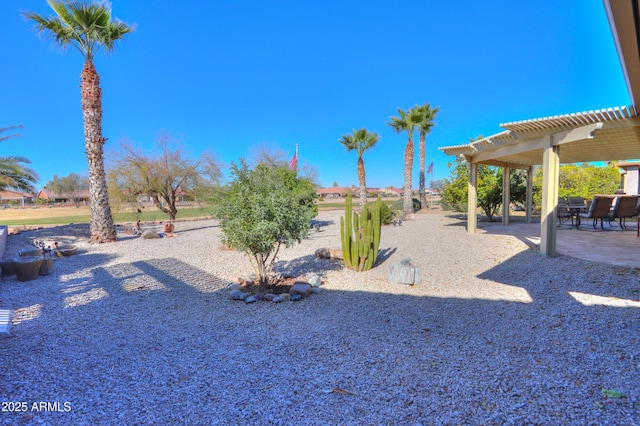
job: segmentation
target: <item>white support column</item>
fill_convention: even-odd
[[[471,162],[469,165],[468,194],[468,209],[467,226],[467,230],[469,234],[475,234],[477,227],[477,168],[477,163]]]
[[[549,146],[544,149],[543,156],[543,172],[542,195],[540,246],[540,251],[544,256],[556,256],[556,228],[557,222],[556,211],[558,200],[558,194],[560,154],[560,146],[553,146],[553,138],[549,135]]]
[[[526,201],[525,205],[526,215],[526,223],[531,223],[532,221],[533,197],[532,199],[533,193],[533,169],[531,166],[526,172]]]
[[[502,222],[503,226],[509,226],[510,200],[510,168],[507,164],[503,171],[503,178],[502,205],[503,211],[502,218]]]

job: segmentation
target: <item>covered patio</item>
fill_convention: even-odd
[[[556,253],[558,240],[556,211],[558,200],[559,168],[560,164],[603,161],[616,161],[640,158],[640,120],[636,106],[636,95],[640,93],[640,29],[637,24],[640,20],[640,8],[637,0],[615,1],[603,0],[633,105],[512,122],[501,124],[503,131],[480,140],[465,144],[439,148],[445,153],[465,160],[469,165],[467,231],[475,234],[478,228],[477,215],[477,188],[478,164],[484,164],[504,168],[503,205],[508,205],[510,198],[509,190],[510,170],[523,168],[527,173],[526,224],[532,223],[532,194],[533,166],[542,165],[542,201],[540,222],[537,226],[540,253],[553,257]],[[508,209],[504,209],[502,225],[510,225]],[[635,237],[636,232],[626,234]],[[511,226],[508,233],[516,230]]]
[[[637,221],[627,221],[628,229],[622,229],[614,222],[611,227],[605,223],[603,231],[598,227],[595,231],[590,224],[586,224],[579,230],[562,225],[557,229],[556,240],[557,254],[595,262],[600,262],[630,268],[640,268],[640,238],[637,238]],[[528,223],[523,221],[513,222],[507,227],[503,226],[498,222],[480,222],[478,229],[478,234],[503,235],[510,235],[517,238],[535,250],[540,243],[540,223],[537,221]]]

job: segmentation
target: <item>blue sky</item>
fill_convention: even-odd
[[[209,150],[227,165],[262,145],[279,148],[291,156],[298,142],[301,162],[317,167],[321,186],[357,184],[356,153],[346,153],[338,138],[362,126],[381,135],[379,144],[364,155],[368,187],[403,186],[403,154],[407,133],[396,134],[385,124],[398,110],[425,103],[441,108],[427,142],[427,164],[434,162],[433,180],[450,176],[447,164],[453,160],[436,149],[501,131],[499,123],[630,104],[629,96],[601,0],[474,1],[445,2],[432,0],[368,1],[170,1],[117,0],[113,2],[113,16],[138,27],[111,55],[101,54],[95,61],[103,89],[103,127],[107,152],[125,138],[148,150],[159,132],[166,131],[181,139],[183,146],[194,158]],[[1,0],[0,5],[0,77],[0,127],[23,124],[22,136],[0,144],[0,155],[22,155],[32,159],[32,166],[40,175],[39,189],[56,174],[87,173],[78,82],[84,60],[76,50],[59,51],[49,39],[40,38],[19,12],[52,13],[44,0]],[[413,184],[418,186],[417,143]]]

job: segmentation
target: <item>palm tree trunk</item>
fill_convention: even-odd
[[[414,144],[411,136],[410,135],[404,153],[404,185],[403,208],[403,215],[405,220],[409,214],[413,213],[412,198],[412,171],[414,155]]]
[[[360,213],[363,211],[366,200],[366,182],[365,173],[364,162],[361,156],[359,156],[358,161],[358,175],[360,187],[359,208]]]
[[[91,217],[90,230],[90,243],[99,243],[116,241],[116,233],[110,208],[104,166],[103,147],[105,140],[102,134],[102,111],[101,90],[99,84],[99,77],[92,62],[88,59],[84,65],[81,75],[81,103],[84,123],[85,147],[89,169],[89,197]]]
[[[423,208],[426,203],[425,190],[425,174],[426,140],[425,142],[426,137],[424,133],[421,132],[419,142],[419,198]]]

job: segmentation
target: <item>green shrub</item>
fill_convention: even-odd
[[[391,224],[395,218],[396,217],[396,213],[389,206],[389,205],[383,202],[384,203],[381,203],[380,211],[380,215],[381,223],[385,225]]]
[[[214,217],[219,220],[222,233],[222,243],[246,254],[260,282],[265,283],[276,259],[281,245],[292,245],[305,237],[310,225],[310,219],[315,216],[315,192],[311,184],[295,176],[295,172],[285,168],[275,168],[260,164],[252,171],[242,160],[240,167],[233,163],[230,170],[234,180],[214,199],[212,212]]]
[[[393,210],[402,211],[403,209],[403,198],[396,200],[391,204],[391,209]],[[414,198],[412,198],[413,212],[415,212],[421,210],[421,203],[418,199]]]

